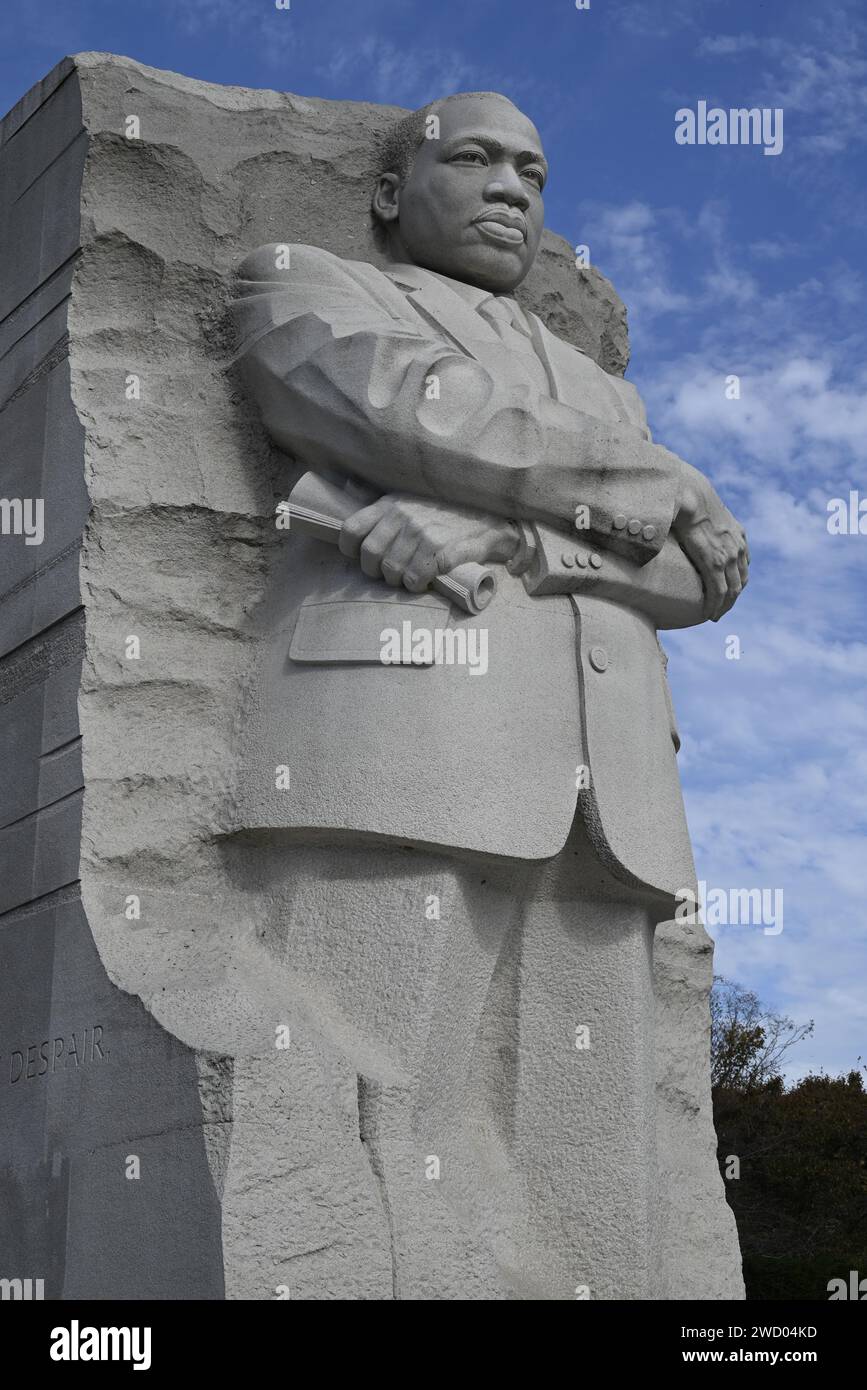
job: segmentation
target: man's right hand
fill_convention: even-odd
[[[682,489],[672,529],[681,547],[701,575],[705,593],[707,618],[717,621],[730,610],[748,581],[749,550],[744,530],[720,499],[710,483],[699,471],[687,465]]]
[[[467,508],[409,494],[395,493],[385,495],[353,514],[344,522],[338,546],[344,555],[358,559],[363,573],[371,578],[382,578],[393,587],[403,586],[412,593],[422,593],[435,578],[468,561],[505,563],[513,558],[520,542],[520,532],[514,523]]]

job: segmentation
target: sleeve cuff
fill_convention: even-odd
[[[536,538],[530,525],[521,521],[511,521],[510,524],[515,526],[519,535],[518,546],[515,553],[506,566],[508,573],[518,576],[523,575],[532,565],[536,556]]]

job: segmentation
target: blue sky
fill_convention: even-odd
[[[706,471],[748,529],[753,557],[751,586],[723,623],[665,638],[684,745],[681,762],[699,873],[711,889],[760,887],[784,892],[784,931],[772,936],[757,926],[719,926],[717,968],[799,1020],[815,1018],[816,1032],[793,1056],[792,1075],[812,1068],[847,1069],[867,1053],[867,852],[867,700],[867,536],[828,534],[827,501],[856,489],[866,498],[867,378],[864,247],[867,241],[867,13],[863,0],[656,0],[595,0],[582,12],[569,0],[295,0],[282,12],[269,0],[91,0],[4,0],[0,21],[0,108],[7,109],[64,54],[89,49],[111,51],[207,80],[333,98],[419,104],[453,90],[496,89],[509,95],[537,122],[553,171],[546,197],[548,225],[575,243],[588,243],[593,262],[612,279],[629,307],[634,357],[628,374],[645,396],[655,437]],[[782,107],[784,151],[768,158],[759,147],[681,146],[674,140],[675,110],[703,101],[722,107]],[[740,377],[740,400],[726,399],[726,376]],[[740,659],[726,659],[726,638],[739,637]]]

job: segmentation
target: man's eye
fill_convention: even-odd
[[[522,171],[522,176],[534,182],[540,191],[544,188],[545,178],[544,174],[539,168],[527,168]]]
[[[486,157],[482,152],[474,150],[469,150],[460,152],[454,156],[452,162],[461,161],[476,161],[484,165],[488,163]]]

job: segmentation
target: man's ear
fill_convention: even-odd
[[[372,207],[375,214],[382,222],[387,223],[395,222],[398,218],[399,212],[400,180],[398,175],[391,173],[384,173],[379,176],[372,200]]]

